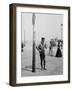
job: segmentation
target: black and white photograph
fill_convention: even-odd
[[[60,6],[39,5],[26,4],[11,4],[10,9],[10,31],[11,38],[10,47],[11,50],[10,55],[10,84],[13,85],[17,86],[22,85],[38,85],[49,84],[68,83],[70,82],[70,7]],[[11,19],[11,15],[13,15],[12,17]]]
[[[49,13],[45,14],[41,13],[28,13],[22,12],[21,15],[21,75],[22,77],[27,76],[41,76],[58,75],[62,75],[63,73],[63,14],[53,14]]]

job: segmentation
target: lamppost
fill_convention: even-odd
[[[63,46],[63,24],[61,24],[61,50]]]
[[[62,39],[63,36],[63,24],[61,24],[61,41],[63,38]]]
[[[25,29],[24,31],[24,48],[26,43],[25,40]]]
[[[35,32],[34,28],[35,22],[35,13],[32,14],[32,19],[33,31],[33,49],[32,62],[32,72],[35,72]]]

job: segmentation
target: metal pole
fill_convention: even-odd
[[[35,72],[35,35],[34,28],[34,24],[33,26],[33,52],[32,63],[32,72]]]
[[[62,39],[62,34],[63,28],[63,24],[61,24],[61,41]]]
[[[32,19],[33,29],[33,50],[32,63],[32,72],[35,72],[35,33],[34,29],[35,21],[35,14],[33,12],[33,18],[32,16],[33,21]]]
[[[61,24],[61,39],[62,41],[61,46],[61,50],[63,47],[63,24]]]
[[[25,29],[24,31],[24,47],[25,45]]]

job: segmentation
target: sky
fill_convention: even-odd
[[[61,14],[52,14],[48,13],[50,14],[46,13],[48,14],[40,13],[35,13],[35,23],[34,27],[35,35],[35,39],[36,41],[40,41],[41,39],[41,37],[45,37],[46,42],[47,41],[50,41],[50,39],[55,38],[61,39],[62,35],[61,36],[62,32],[60,31],[64,29],[61,27],[61,24],[63,24],[63,15]],[[21,21],[21,25],[22,29],[21,27],[22,33],[22,40],[23,42],[25,37],[25,41],[32,41],[33,39],[33,30],[32,17],[32,13],[21,13],[21,19],[22,17]]]

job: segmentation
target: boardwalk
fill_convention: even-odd
[[[49,56],[47,52],[46,55],[46,69],[48,70],[41,70],[40,65],[40,59],[38,51],[36,51],[36,58],[35,62],[37,63],[35,63],[36,67],[35,65],[36,70],[37,71],[33,73],[32,70],[32,48],[29,48],[25,50],[25,48],[23,54],[22,52],[21,65],[22,63],[21,71],[21,75],[22,77],[27,76],[42,76],[55,75],[59,75],[63,74],[63,58],[57,58],[53,56]]]

